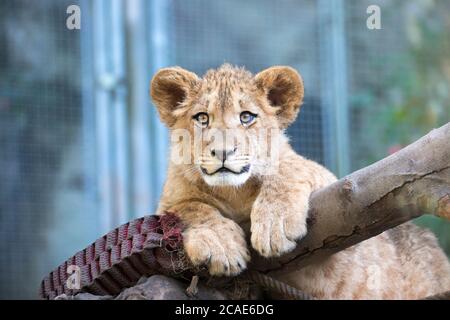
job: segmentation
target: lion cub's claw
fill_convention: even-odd
[[[306,220],[303,215],[296,213],[288,215],[276,216],[268,214],[252,222],[251,231],[251,243],[253,248],[261,255],[265,257],[276,257],[293,250],[296,246],[296,241],[304,237],[307,232]]]
[[[184,235],[184,247],[187,255],[193,265],[198,266],[206,265],[211,275],[216,276],[230,276],[237,275],[245,269],[250,258],[242,230],[238,230],[239,226],[235,226],[233,233],[226,229],[219,231],[206,227],[197,227],[188,229]]]

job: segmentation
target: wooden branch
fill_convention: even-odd
[[[331,185],[313,193],[310,202],[310,223],[307,236],[301,240],[294,251],[274,261],[268,261],[254,255],[251,268],[272,274],[288,272],[302,267],[383,232],[407,221],[426,213],[450,219],[450,122],[442,127],[434,130],[419,140],[390,156],[372,165],[351,174]]]

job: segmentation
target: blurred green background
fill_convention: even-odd
[[[450,122],[450,3],[446,1],[391,1],[382,8],[383,20],[392,21],[392,25],[396,25],[396,29],[377,39],[366,39],[365,50],[355,49],[358,59],[369,64],[374,72],[372,77],[367,74],[366,67],[361,68],[364,74],[355,77],[356,81],[353,85],[355,94],[350,97],[352,135],[351,137],[352,169],[363,167],[388,155],[411,143],[427,133],[433,128],[439,127]],[[441,244],[450,256],[450,223],[431,216],[424,216],[415,220],[420,225],[428,227],[438,235]],[[347,24],[352,25],[356,21],[350,20]],[[358,38],[357,46],[364,39]],[[386,40],[391,44],[386,47]],[[375,46],[367,43],[372,41]],[[379,51],[386,51],[383,55]],[[355,69],[355,73],[362,72]]]

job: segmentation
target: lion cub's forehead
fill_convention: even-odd
[[[218,86],[222,84],[235,85],[243,84],[247,84],[252,81],[253,76],[251,73],[242,67],[236,67],[229,64],[225,64],[220,67],[216,69],[211,69],[207,71],[203,78],[204,81],[208,84]]]
[[[201,91],[206,92],[210,92],[217,91],[225,93],[230,93],[254,89],[253,76],[251,73],[243,68],[236,67],[226,64],[219,68],[210,70],[204,75],[201,88]]]
[[[209,110],[210,107],[222,109],[222,110],[248,103],[255,92],[256,87],[253,81],[253,75],[248,71],[243,68],[236,67],[226,64],[217,69],[212,69],[207,72],[202,79],[202,83],[198,95],[198,101],[203,105],[207,105]]]

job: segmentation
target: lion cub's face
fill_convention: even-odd
[[[282,131],[296,118],[303,96],[303,86],[301,78],[296,71],[288,67],[273,67],[261,72],[255,76],[241,68],[236,68],[226,64],[215,70],[209,70],[203,78],[199,78],[193,73],[177,67],[162,69],[154,76],[151,86],[151,95],[158,109],[161,118],[171,130],[172,138],[172,164],[182,166],[184,175],[193,181],[202,178],[209,186],[238,186],[243,184],[253,175],[264,175],[278,157],[277,148],[283,135]]]

